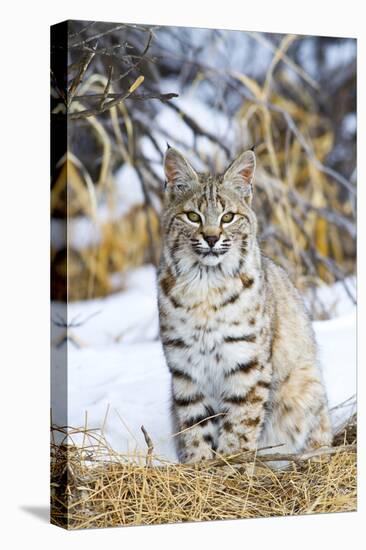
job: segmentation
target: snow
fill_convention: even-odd
[[[118,210],[118,217],[121,217],[124,213],[128,212],[131,208],[137,204],[143,204],[145,200],[139,176],[133,166],[126,163],[117,170],[114,176],[117,192],[117,203],[119,207]]]
[[[352,312],[331,320],[314,322],[314,326],[319,348],[319,354],[330,407],[336,407],[348,400],[351,400],[346,404],[332,412],[332,420],[334,427],[339,428],[355,411],[355,400],[350,399],[356,394],[356,307]]]
[[[357,117],[356,113],[348,113],[344,118],[342,122],[342,132],[345,138],[351,139],[355,136],[357,129]]]
[[[103,428],[104,435],[113,449],[120,452],[133,454],[146,452],[146,445],[140,427],[144,425],[154,443],[154,450],[157,455],[172,461],[177,460],[170,421],[170,377],[158,335],[158,314],[156,302],[156,273],[154,266],[145,266],[130,272],[125,281],[125,289],[104,299],[70,303],[67,312],[69,342],[60,345],[65,328],[53,326],[53,349],[54,357],[52,373],[53,397],[53,423],[62,424],[66,421],[62,414],[66,389],[61,385],[65,383],[63,367],[67,351],[68,363],[68,412],[67,425],[74,427],[85,427],[86,417],[88,428]],[[338,309],[334,309],[334,316],[331,320],[314,322],[314,327],[319,346],[321,364],[331,409],[356,395],[356,308],[340,289],[341,284],[334,287],[322,289],[325,300],[338,293]],[[352,403],[332,411],[332,420],[335,428],[340,427],[349,417],[356,406]],[[53,304],[53,320],[59,322],[65,315],[65,305]],[[81,442],[81,437],[72,437],[76,443]]]
[[[327,68],[331,70],[337,69],[341,69],[349,64],[356,58],[357,50],[357,43],[355,39],[338,39],[328,46],[325,50],[325,55]]]

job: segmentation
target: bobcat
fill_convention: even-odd
[[[199,174],[177,150],[168,147],[164,161],[166,184],[163,224],[163,247],[158,277],[160,328],[165,357],[172,376],[172,408],[178,455],[181,462],[195,462],[212,458],[217,454],[232,454],[241,449],[250,450],[280,444],[279,452],[295,452],[331,444],[332,437],[326,396],[317,360],[317,351],[311,324],[298,293],[284,270],[262,254],[256,240],[257,223],[255,214],[251,207],[253,190],[252,185],[256,161],[254,152],[250,150],[243,153],[220,175]]]

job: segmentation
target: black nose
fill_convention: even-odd
[[[213,248],[216,243],[219,239],[219,237],[215,236],[204,236],[204,238],[211,248]]]

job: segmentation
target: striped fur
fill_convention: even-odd
[[[251,205],[255,157],[251,151],[242,154],[223,175],[214,176],[195,172],[183,156],[174,149],[168,149],[165,159],[165,170],[167,181],[163,224],[164,244],[159,273],[159,306],[161,335],[165,356],[172,375],[172,409],[179,457],[182,462],[194,462],[243,449],[252,449],[273,445],[282,445],[281,450],[294,452],[330,443],[331,433],[326,397],[317,361],[314,335],[300,297],[284,271],[260,253],[256,238],[257,221]],[[209,241],[216,242],[211,249]]]

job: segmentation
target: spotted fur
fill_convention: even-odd
[[[331,443],[331,432],[326,397],[317,360],[317,350],[311,325],[299,296],[284,270],[262,255],[256,241],[257,221],[251,206],[255,156],[251,150],[239,156],[222,175],[198,174],[178,151],[169,148],[165,156],[166,190],[163,225],[164,242],[159,274],[159,304],[161,336],[165,355],[172,377],[172,407],[179,458],[183,462],[193,462],[214,457],[216,453],[229,454],[242,449],[252,449],[281,444],[281,452],[294,452]]]

